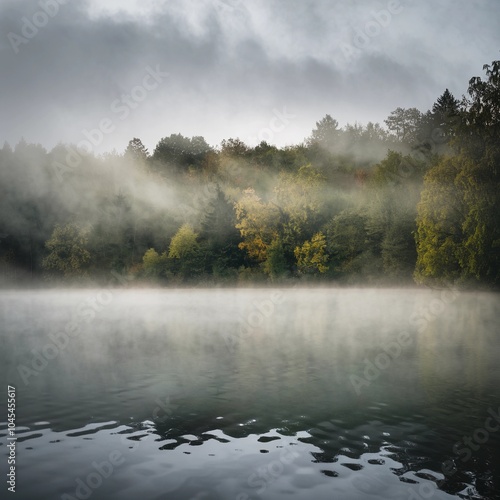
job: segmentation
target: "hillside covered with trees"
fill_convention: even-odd
[[[49,152],[39,145],[22,141],[13,149],[6,143],[0,151],[0,281],[7,286],[44,282],[106,282],[113,272],[139,283],[172,284],[256,283],[301,280],[354,284],[371,283],[394,284],[417,283],[440,287],[449,284],[498,286],[500,278],[500,60],[484,66],[485,76],[470,79],[467,95],[459,101],[447,89],[427,111],[398,108],[381,124],[341,126],[327,114],[302,144],[281,148],[262,142],[253,148],[234,138],[223,140],[219,147],[212,147],[202,138],[172,134],[161,139],[150,154],[138,138],[131,139],[124,153],[96,156],[61,143]]]

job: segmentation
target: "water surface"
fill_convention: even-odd
[[[499,296],[482,293],[457,294],[439,291],[347,289],[267,290],[162,290],[4,291],[0,292],[2,391],[0,414],[1,472],[7,472],[6,385],[16,386],[16,499],[235,499],[405,499],[500,498],[500,375]]]

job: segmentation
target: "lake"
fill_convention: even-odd
[[[53,499],[176,499],[208,500],[289,499],[500,499],[500,300],[497,294],[407,289],[320,289],[98,290],[0,291],[2,397],[0,401],[0,470],[7,475],[9,458],[14,459],[16,500]],[[8,385],[15,403],[15,432],[8,421]],[[8,485],[4,476],[0,498],[9,498]]]

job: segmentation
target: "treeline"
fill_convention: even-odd
[[[214,149],[201,137],[188,138],[176,133],[160,140],[151,155],[138,138],[131,140],[123,154],[94,155],[61,143],[48,153],[43,147],[21,141],[13,150],[6,144],[0,151],[0,278],[6,286],[40,279],[69,281],[106,281],[111,273],[140,282],[200,284],[275,281],[301,279],[332,281],[343,283],[400,283],[498,285],[500,280],[500,60],[484,67],[486,77],[470,79],[467,96],[458,101],[447,89],[427,112],[398,108],[385,120],[385,128],[377,124],[339,126],[337,121],[327,114],[302,144],[281,148],[263,142],[252,148],[237,139],[227,139]]]

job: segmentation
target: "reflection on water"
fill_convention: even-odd
[[[497,295],[393,290],[315,290],[198,290],[26,292],[0,292],[3,388],[9,383],[17,388],[17,498],[218,499],[282,498],[313,499],[500,498],[500,431],[494,430],[500,419],[500,339],[496,329],[500,313]],[[6,421],[0,426],[0,443],[6,444]],[[4,397],[0,411],[7,415]]]

